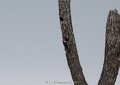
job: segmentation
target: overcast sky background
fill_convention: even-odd
[[[62,43],[61,32],[58,14],[58,0],[0,0],[0,85],[49,85],[55,81],[62,82],[70,82],[72,81],[69,69],[67,63],[65,55],[64,48]],[[110,9],[117,8],[120,14],[120,0],[71,0],[72,17],[75,36],[79,55],[81,64],[83,68],[84,74],[89,85],[97,85],[98,80],[99,80],[102,69],[104,56],[105,29],[106,25],[107,16]],[[120,74],[117,79],[116,85],[120,85]],[[71,83],[69,84],[61,84],[64,85],[74,85]],[[50,80],[49,84],[45,83]],[[60,84],[52,84],[55,85],[62,85]]]

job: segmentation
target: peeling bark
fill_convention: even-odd
[[[75,39],[73,32],[72,22],[71,17],[70,4],[70,0],[58,0],[59,2],[59,15],[61,28],[62,32],[63,44],[65,49],[66,55],[67,60],[68,64],[71,74],[74,84],[75,85],[88,85],[84,77],[82,70],[82,68],[79,61],[79,57],[77,51]]]
[[[103,68],[100,79],[98,83],[98,85],[114,85],[118,74],[120,63],[120,16],[117,11],[116,9],[114,10],[110,11],[112,10],[110,10],[107,20],[106,27],[106,35],[105,50],[105,56],[104,61]]]

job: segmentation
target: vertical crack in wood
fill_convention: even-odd
[[[105,50],[105,56],[104,61],[103,68],[100,79],[98,83],[98,85],[114,85],[118,74],[120,63],[120,16],[115,8],[114,10],[110,10],[108,16],[106,26],[106,35]]]
[[[75,85],[88,85],[85,79],[84,75],[82,71],[82,68],[79,61],[79,57],[77,51],[75,39],[73,31],[71,16],[70,5],[70,0],[58,0],[59,2],[59,15],[61,27],[63,42],[64,47],[66,52],[66,56],[68,64],[71,74],[74,84]]]

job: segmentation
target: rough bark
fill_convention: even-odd
[[[77,51],[75,39],[73,32],[72,22],[71,17],[70,4],[70,0],[58,0],[59,2],[59,15],[61,27],[62,33],[63,44],[66,52],[66,56],[68,64],[71,74],[74,84],[75,85],[88,85],[84,77],[82,70],[82,68],[79,61],[79,57]]]
[[[110,11],[112,10],[110,10],[107,20],[106,27],[106,35],[105,50],[105,56],[104,61],[103,68],[100,79],[98,83],[98,85],[114,85],[118,74],[120,62],[120,16],[117,11],[116,9],[114,10]]]

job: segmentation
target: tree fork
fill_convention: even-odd
[[[117,11],[116,9],[114,10],[110,11],[108,15],[106,26],[106,35],[105,50],[105,56],[104,61],[103,68],[100,79],[98,83],[98,85],[114,85],[118,74],[120,63],[120,16]]]
[[[59,15],[61,28],[62,32],[63,44],[65,49],[66,55],[67,60],[68,64],[71,74],[74,84],[75,85],[88,85],[85,79],[84,75],[82,71],[82,68],[79,61],[79,57],[77,51],[75,39],[73,31],[71,16],[70,4],[70,0],[58,0],[59,4]]]

